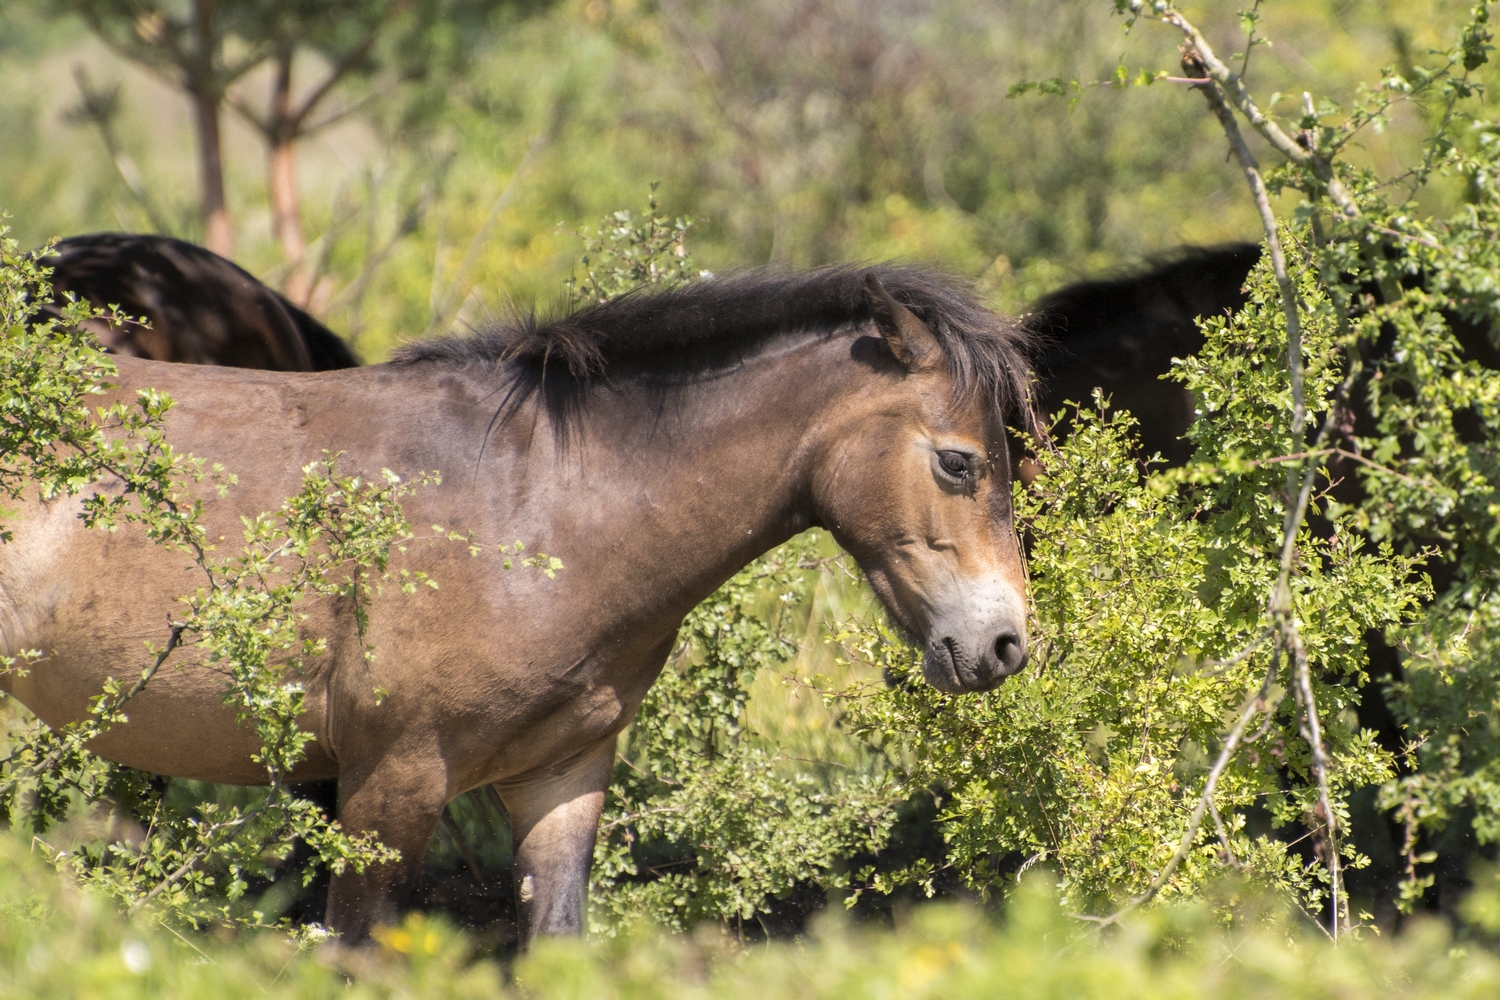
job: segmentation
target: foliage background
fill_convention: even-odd
[[[899,256],[933,258],[982,280],[1012,310],[1071,277],[1094,274],[1182,244],[1256,238],[1256,220],[1197,96],[1175,87],[1135,88],[1064,111],[1058,102],[1006,99],[1011,84],[1046,77],[1106,79],[1121,60],[1129,67],[1173,65],[1175,43],[1161,31],[1123,32],[1104,4],[786,0],[754,4],[571,0],[547,7],[501,5],[484,23],[463,23],[463,58],[444,59],[440,36],[422,79],[353,81],[343,100],[369,99],[357,114],[302,144],[300,165],[307,227],[333,278],[322,292],[323,315],[377,361],[394,342],[520,302],[549,301],[578,254],[576,242],[559,232],[639,201],[648,181],[660,181],[665,212],[700,219],[693,250],[709,269],[778,260],[800,264]],[[79,97],[72,71],[82,65],[97,86],[121,83],[120,143],[177,234],[194,238],[196,181],[185,100],[107,51],[72,17],[55,18],[41,0],[16,0],[0,12],[0,203],[9,206],[23,247],[55,235],[150,224],[93,130],[66,122]],[[1389,3],[1268,3],[1277,45],[1256,51],[1257,84],[1268,90],[1310,87],[1346,99],[1372,67],[1419,58],[1463,8],[1447,0],[1401,0]],[[274,279],[284,264],[270,233],[260,141],[226,110],[227,171],[242,264]],[[1414,148],[1419,123],[1399,117],[1383,135],[1370,135],[1355,155],[1388,169]],[[1201,19],[1227,49],[1238,28],[1231,5],[1205,5]],[[252,73],[241,87],[258,101],[268,81]]]

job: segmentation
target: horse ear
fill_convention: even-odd
[[[942,349],[933,333],[912,311],[895,300],[883,285],[874,271],[868,271],[865,277],[865,288],[872,317],[883,338],[896,358],[911,372],[925,371],[938,366],[942,357]]]

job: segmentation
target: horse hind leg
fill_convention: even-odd
[[[320,867],[311,882],[301,886],[285,914],[295,926],[326,920],[327,900],[330,882],[330,874],[325,867]],[[291,786],[291,791],[299,797],[312,803],[330,817],[338,816],[338,779],[325,779],[298,783]],[[302,873],[317,853],[305,840],[299,838],[295,842],[288,868],[293,872]]]
[[[613,764],[615,745],[613,737],[567,763],[519,782],[498,782],[494,785],[510,814],[515,847],[514,874],[519,926],[524,944],[540,935],[581,934],[589,875],[599,820]]]
[[[400,851],[400,860],[369,866],[361,873],[352,870],[333,876],[329,886],[326,925],[350,944],[364,943],[376,926],[396,924],[448,799],[447,771],[442,759],[424,760],[392,751],[369,770],[347,769],[340,775],[340,824],[348,834],[374,833],[382,844]]]

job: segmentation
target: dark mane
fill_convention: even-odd
[[[1031,339],[1024,327],[985,308],[962,280],[927,266],[846,265],[795,273],[762,268],[654,294],[635,293],[549,320],[527,317],[467,336],[412,343],[397,350],[391,359],[398,364],[488,365],[508,370],[513,405],[536,389],[584,392],[593,384],[639,380],[659,383],[688,381],[755,356],[777,338],[793,332],[826,337],[849,331],[872,318],[863,281],[872,270],[894,298],[920,317],[940,341],[960,396],[983,395],[1011,422],[1032,428],[1028,369]]]

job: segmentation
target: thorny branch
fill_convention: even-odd
[[[1291,669],[1302,721],[1300,729],[1310,749],[1326,837],[1332,915],[1331,936],[1336,940],[1347,919],[1347,900],[1343,891],[1336,826],[1328,776],[1331,764],[1323,744],[1307,656],[1294,613],[1290,586],[1299,530],[1306,515],[1319,465],[1311,459],[1324,453],[1333,431],[1339,406],[1331,406],[1315,440],[1288,469],[1285,491],[1286,508],[1278,576],[1266,607],[1278,643],[1259,693],[1244,709],[1223,744],[1175,853],[1141,895],[1098,923],[1110,924],[1156,896],[1191,850],[1207,813],[1212,812],[1219,837],[1228,853],[1230,843],[1212,799],[1220,776],[1238,749],[1249,722],[1262,706],[1286,656]],[[1245,141],[1234,112],[1236,108],[1272,146],[1299,165],[1309,168],[1346,220],[1359,216],[1359,210],[1324,158],[1290,138],[1256,106],[1240,76],[1221,61],[1196,27],[1172,7],[1157,7],[1158,17],[1184,33],[1183,68],[1188,77],[1204,80],[1199,87],[1224,130],[1227,141],[1240,164],[1262,223],[1271,265],[1279,291],[1287,329],[1287,368],[1292,390],[1293,406],[1290,430],[1294,446],[1306,442],[1306,404],[1300,314],[1295,285],[1287,269],[1275,215],[1259,165]],[[1336,395],[1339,404],[1346,398],[1361,369],[1354,358]],[[1141,0],[1131,0],[1132,13],[1140,13]]]
[[[1294,464],[1288,468],[1282,550],[1277,581],[1267,608],[1279,634],[1279,644],[1291,661],[1305,721],[1303,732],[1310,747],[1328,841],[1327,853],[1332,914],[1332,937],[1337,940],[1346,903],[1343,897],[1336,825],[1328,781],[1329,761],[1323,746],[1306,653],[1291,604],[1290,578],[1295,556],[1298,531],[1306,515],[1318,466],[1304,459],[1301,470]],[[1217,82],[1201,88],[1224,129],[1227,138],[1242,167],[1262,221],[1273,270],[1280,291],[1288,333],[1287,365],[1293,392],[1291,434],[1294,444],[1305,439],[1306,406],[1299,311],[1295,287],[1288,273],[1275,218],[1258,165],[1239,130],[1225,94]],[[1332,431],[1338,406],[1330,407],[1311,452],[1323,448]],[[1202,52],[1186,51],[1182,61],[1187,72],[1208,68]],[[1359,367],[1352,365],[1339,394],[1345,396]]]

